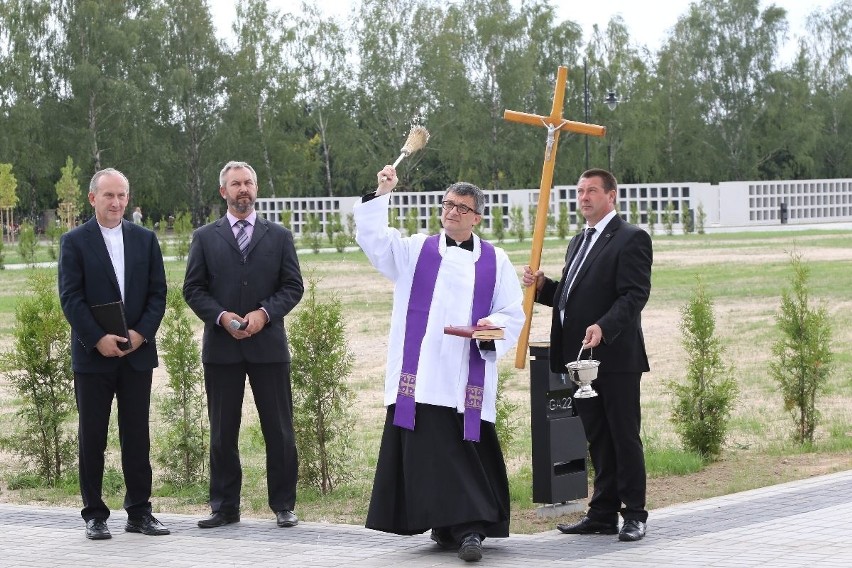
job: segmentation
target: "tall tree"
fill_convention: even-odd
[[[216,39],[207,3],[202,0],[165,0],[167,33],[163,40],[163,50],[169,57],[163,69],[163,80],[170,104],[171,119],[175,126],[175,144],[185,159],[185,204],[191,208],[193,225],[198,226],[206,221],[209,202],[219,196],[210,192],[204,194],[205,181],[209,182],[207,187],[213,186],[218,170],[206,153],[219,121],[218,115],[222,107],[221,89],[222,77],[219,71],[223,58],[223,47]]]
[[[236,17],[232,26],[236,43],[226,59],[224,86],[227,98],[222,114],[222,123],[218,130],[214,154],[221,164],[230,159],[239,159],[252,163],[259,173],[259,196],[289,195],[285,171],[295,169],[302,173],[298,163],[301,153],[296,149],[304,137],[298,125],[300,110],[295,102],[297,82],[286,56],[294,39],[292,18],[270,9],[266,0],[243,0],[236,6]]]
[[[414,22],[425,0],[362,0],[354,31],[357,41],[353,55],[360,62],[356,85],[356,120],[359,128],[366,130],[364,149],[367,161],[378,166],[371,166],[374,171],[398,155],[413,119],[422,115],[427,102],[422,83],[416,72],[418,65],[417,54],[418,30]],[[421,188],[423,172],[416,174],[416,166],[425,159],[425,152],[420,152],[404,162],[397,172],[401,180],[400,189]],[[374,174],[363,174],[362,187],[375,180]]]
[[[55,121],[46,116],[51,109],[55,109],[59,78],[54,69],[54,54],[60,47],[61,34],[54,15],[54,3],[48,0],[1,0],[0,5],[0,124],[0,159],[14,164],[19,184],[18,193],[21,199],[19,208],[32,214],[52,205],[52,191],[51,136],[55,136]]]
[[[719,179],[752,179],[756,177],[759,158],[753,139],[755,125],[766,109],[766,93],[763,86],[773,69],[780,39],[787,29],[785,10],[772,5],[761,11],[759,0],[707,0],[700,4],[692,4],[686,16],[679,18],[673,36],[664,47],[659,72],[673,107],[670,116],[671,126],[677,129],[677,137],[669,137],[670,165],[688,163],[694,168],[698,161],[705,162],[705,171],[698,171],[703,180],[715,181]],[[688,116],[695,116],[699,124],[676,124],[680,120],[689,121]],[[672,168],[676,179],[682,179],[683,174]]]
[[[350,120],[351,99],[347,95],[347,85],[351,84],[353,74],[348,64],[345,32],[337,22],[322,18],[318,10],[303,3],[302,14],[297,26],[297,40],[294,44],[295,50],[295,60],[299,62],[298,73],[302,95],[314,135],[321,172],[319,186],[323,194],[330,196],[344,191],[345,177],[335,175],[339,168],[336,159],[339,149],[342,161],[348,156],[356,159],[357,154],[346,150],[346,140],[352,137],[353,131],[345,126]]]
[[[822,126],[816,151],[817,167],[816,176],[831,178],[852,176],[852,79],[852,0],[839,0],[827,10],[813,12],[809,17],[803,47],[811,67],[807,73],[812,82],[815,106],[822,117]]]
[[[659,149],[653,141],[662,138],[662,127],[653,110],[654,92],[654,81],[650,74],[651,57],[632,42],[626,25],[619,15],[609,21],[603,32],[596,25],[586,49],[590,106],[591,111],[590,122],[607,126],[606,138],[590,138],[591,167],[606,167],[612,170],[620,181],[629,183],[650,178],[658,170]],[[606,100],[611,96],[617,102],[613,109]],[[583,95],[582,90],[578,90],[579,95]]]

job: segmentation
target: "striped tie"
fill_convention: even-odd
[[[246,228],[249,224],[247,220],[238,220],[236,224],[237,224],[239,228],[236,237],[237,243],[241,252],[244,256],[249,243],[249,237]]]

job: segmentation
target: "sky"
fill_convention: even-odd
[[[562,21],[571,19],[582,26],[585,39],[589,38],[595,23],[603,30],[611,18],[618,13],[623,18],[634,43],[645,46],[654,51],[661,46],[663,40],[679,18],[687,12],[689,5],[698,0],[552,0],[551,4],[556,6],[557,19]],[[807,16],[814,10],[827,8],[839,0],[761,0],[761,9],[773,4],[787,10],[787,19],[790,26],[789,36],[781,51],[782,60],[790,60],[796,49],[796,38],[802,34]],[[213,16],[213,21],[221,37],[229,37],[230,24],[235,12],[235,0],[208,0]],[[352,0],[317,0],[326,15],[342,18],[348,15],[353,4]],[[269,0],[269,6],[286,13],[300,4],[300,0]],[[514,0],[516,5],[520,6],[520,0]]]

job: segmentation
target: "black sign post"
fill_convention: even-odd
[[[588,497],[588,486],[586,464],[587,444],[581,420],[575,413],[572,396],[576,387],[566,375],[552,373],[549,367],[548,342],[531,342],[529,347],[530,357],[530,375],[533,499],[535,503],[556,504]]]

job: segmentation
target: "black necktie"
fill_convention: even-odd
[[[249,224],[246,220],[238,220],[236,224],[239,228],[236,237],[237,243],[241,252],[244,256],[249,243],[249,238],[247,233],[246,228]]]
[[[567,301],[567,297],[572,283],[581,265],[596,228],[589,228],[584,233],[584,237],[579,249],[572,262],[563,284],[563,288],[558,305],[560,310],[564,310]]]

